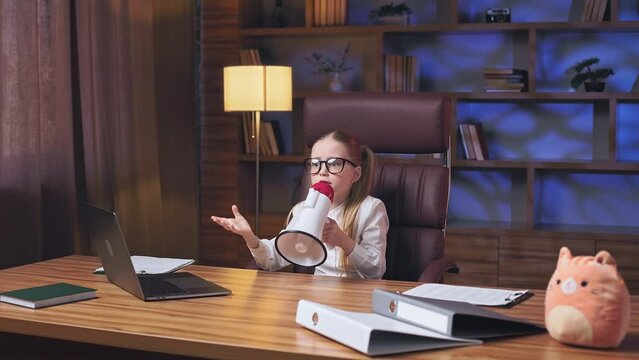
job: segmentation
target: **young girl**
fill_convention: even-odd
[[[373,152],[367,146],[361,146],[355,138],[343,132],[335,131],[323,136],[314,143],[311,152],[311,157],[304,162],[305,170],[310,174],[312,186],[322,180],[327,182],[334,188],[334,198],[321,236],[328,253],[327,260],[321,265],[315,268],[315,274],[380,279],[386,270],[385,258],[386,240],[389,223],[385,207],[381,200],[368,195],[372,187],[375,164]],[[232,209],[234,218],[211,217],[212,221],[243,237],[257,263],[261,268],[269,270],[278,270],[290,264],[275,251],[274,240],[258,239],[251,229],[249,224],[240,213],[237,206],[233,204]],[[293,218],[300,212],[302,203],[297,203],[290,212]]]

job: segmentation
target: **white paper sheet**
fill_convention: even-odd
[[[157,274],[170,273],[193,263],[194,263],[194,259],[164,258],[134,255],[131,258],[136,273],[141,274]],[[104,271],[102,267],[95,270],[96,273],[103,273]]]
[[[477,305],[486,306],[503,306],[515,301],[520,297],[526,294],[530,290],[509,290],[448,285],[427,283],[408,290],[403,293],[407,295],[444,300],[465,302]]]

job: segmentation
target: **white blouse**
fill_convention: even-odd
[[[315,268],[315,274],[324,275],[379,279],[384,275],[386,268],[385,254],[386,248],[386,239],[389,226],[389,222],[385,207],[382,201],[369,195],[361,204],[356,219],[357,230],[355,239],[356,245],[348,258],[350,266],[346,274],[339,270],[339,266],[336,249],[330,245],[324,244],[327,250],[327,259],[323,264]],[[274,247],[274,239],[261,239],[257,248],[253,249],[249,248],[258,265],[265,270],[276,271],[290,264],[278,254]],[[343,214],[344,202],[337,207],[329,211],[328,217],[340,224]],[[297,215],[301,209],[302,202],[293,207],[293,216]]]

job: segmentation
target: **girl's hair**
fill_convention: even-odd
[[[361,167],[361,177],[353,184],[344,204],[342,220],[340,227],[353,241],[358,242],[355,238],[357,231],[357,223],[356,221],[360,205],[370,193],[372,189],[374,179],[375,159],[374,155],[371,149],[364,145],[360,145],[356,138],[349,134],[341,131],[333,131],[322,136],[315,142],[326,139],[332,139],[346,146],[348,153],[349,159]],[[337,247],[338,269],[344,273],[349,266],[348,259],[341,248]]]

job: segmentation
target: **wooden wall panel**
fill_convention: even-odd
[[[445,246],[445,256],[454,259],[460,268],[460,274],[445,274],[444,282],[450,284],[454,284],[480,286],[497,286],[498,282],[498,239],[494,237],[456,235],[448,234]]]
[[[523,237],[501,237],[499,245],[499,286],[507,287],[544,289],[555,269],[559,251],[562,246],[569,247],[573,255],[593,255],[595,251],[595,240],[550,239]]]
[[[240,123],[238,115],[224,112],[223,107],[222,77],[223,67],[237,64],[239,51],[238,22],[239,0],[203,0],[201,4],[201,47],[200,51],[201,61],[200,108],[201,112],[200,141],[200,262],[207,264],[225,266],[241,266],[250,255],[241,238],[224,230],[210,221],[210,216],[214,214],[229,216],[231,205],[237,202],[239,196],[238,185],[238,171],[239,127]]]

